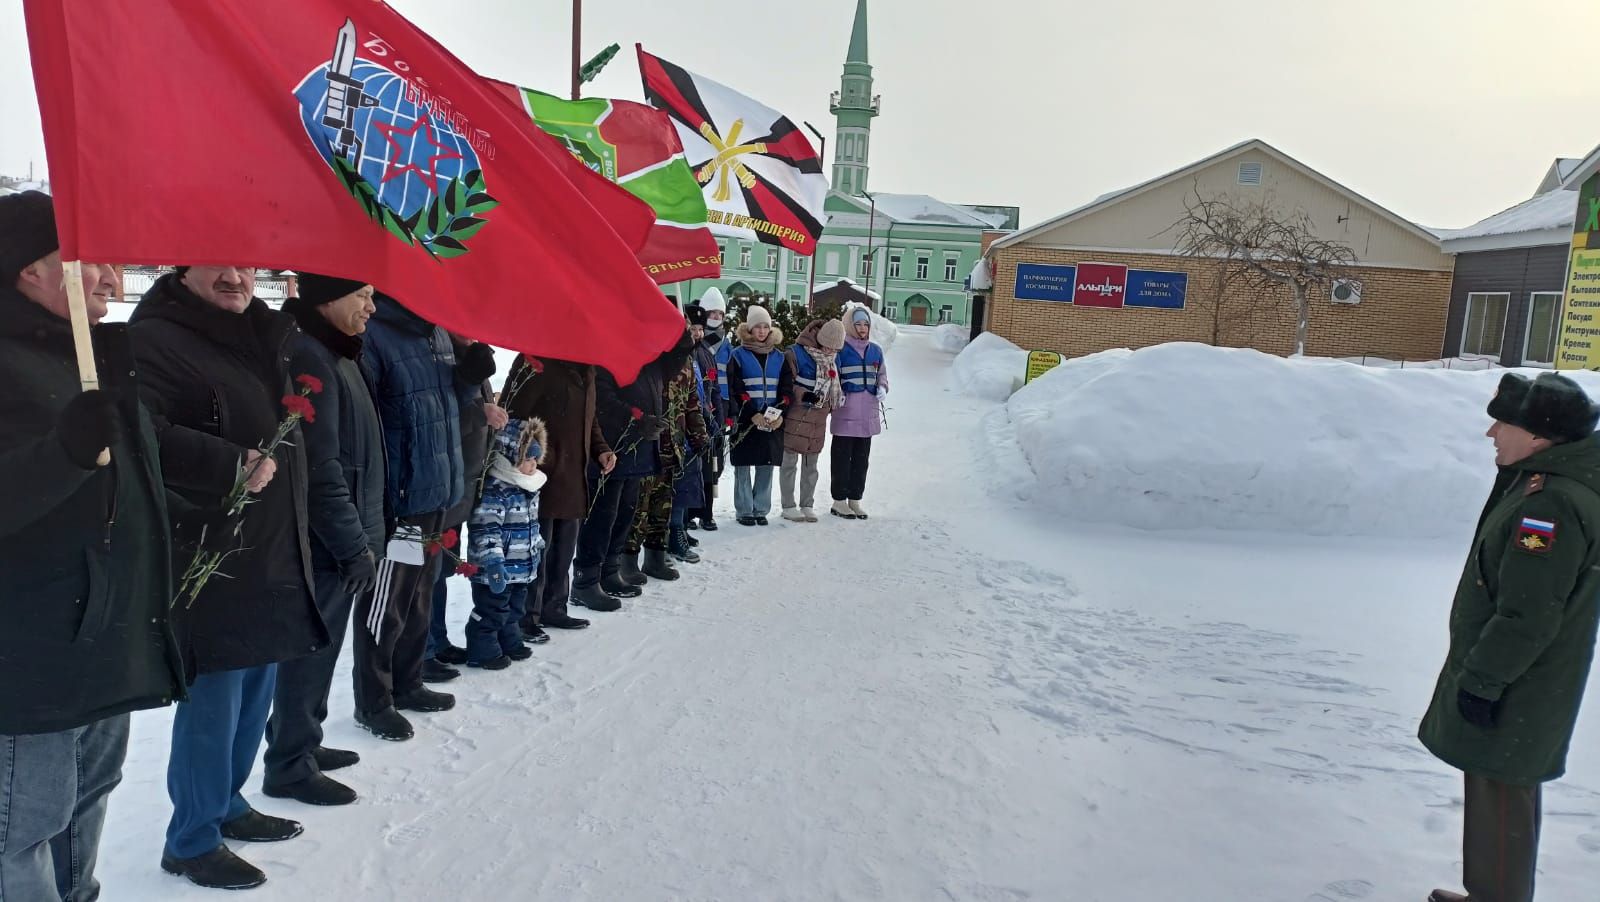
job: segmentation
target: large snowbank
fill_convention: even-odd
[[[1004,401],[1024,383],[1028,351],[993,333],[985,332],[966,346],[953,361],[951,375],[953,385],[963,394],[995,401]]]
[[[1170,343],[1134,352],[1110,351],[1067,362],[1014,394],[1006,405],[1010,427],[1038,482],[1028,494],[1074,519],[1153,529],[1224,529],[1328,535],[1455,536],[1471,528],[1495,475],[1485,407],[1504,371],[1369,368],[1329,359],[1290,360],[1247,350]],[[1592,395],[1600,396],[1600,375],[1582,373],[1577,378]]]
[[[959,353],[970,343],[970,329],[966,326],[950,323],[937,326],[932,344],[939,350],[951,354]]]

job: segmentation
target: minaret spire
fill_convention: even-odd
[[[868,164],[871,122],[879,113],[879,97],[873,94],[874,82],[869,57],[867,0],[857,0],[857,7],[840,89],[831,98],[831,110],[836,117],[837,131],[832,179],[833,189],[847,195],[859,195],[867,190]]]

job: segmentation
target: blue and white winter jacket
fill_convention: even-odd
[[[495,451],[489,474],[484,477],[481,494],[469,521],[469,562],[479,568],[471,581],[485,585],[490,585],[489,571],[498,564],[504,567],[509,585],[528,584],[535,580],[545,544],[539,529],[539,488],[545,478],[542,472],[527,476],[516,471],[516,463],[528,458],[542,461],[547,440],[544,423],[537,419],[511,419],[495,438]]]
[[[387,458],[387,501],[390,516],[401,518],[443,511],[457,504],[466,490],[466,468],[463,458],[454,351],[449,335],[386,296],[379,296],[365,335],[361,365],[383,425]]]

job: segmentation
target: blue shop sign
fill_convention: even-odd
[[[1072,303],[1074,299],[1077,267],[1071,266],[1017,263],[1015,298],[1022,300],[1030,300]]]
[[[1181,272],[1148,271],[1129,269],[1124,306],[1178,310],[1185,309],[1188,274]]]

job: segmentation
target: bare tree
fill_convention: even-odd
[[[1276,208],[1269,197],[1259,201],[1235,199],[1226,195],[1202,196],[1196,188],[1193,198],[1185,202],[1185,213],[1170,230],[1176,230],[1176,251],[1185,256],[1212,261],[1222,268],[1216,302],[1221,307],[1223,293],[1235,289],[1252,290],[1258,298],[1287,288],[1295,299],[1297,320],[1294,355],[1305,355],[1310,313],[1310,300],[1315,289],[1328,288],[1358,261],[1350,246],[1316,236],[1312,219],[1301,209],[1288,214]]]

